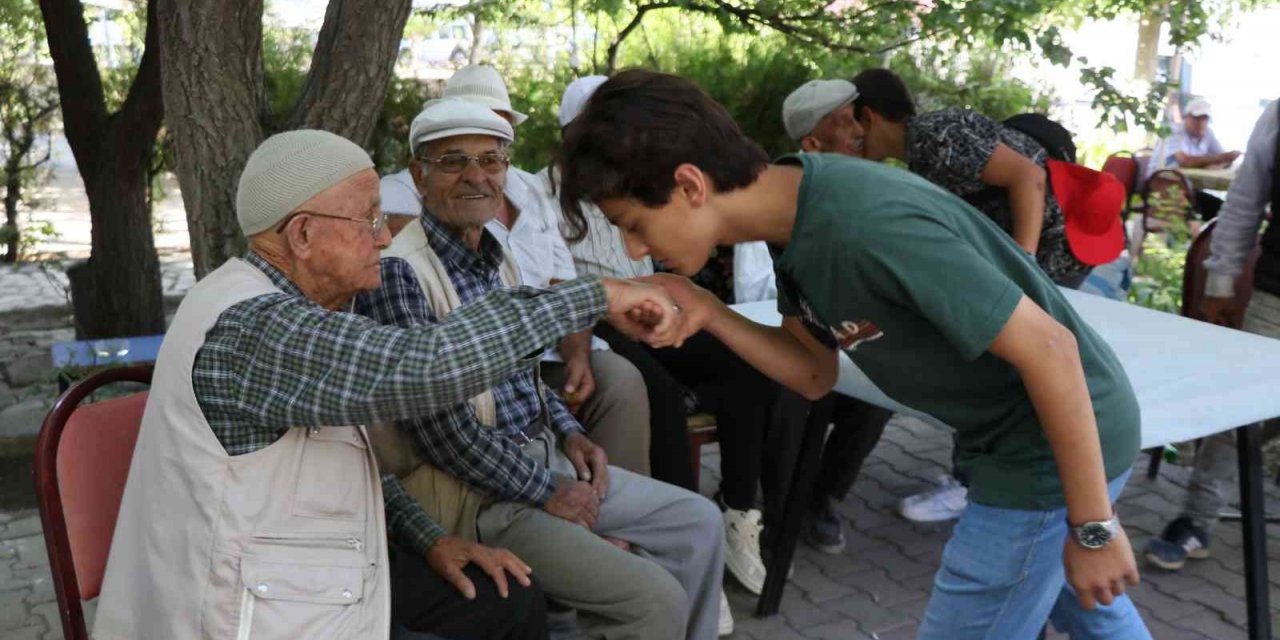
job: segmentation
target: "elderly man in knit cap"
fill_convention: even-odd
[[[715,638],[721,581],[722,531],[718,511],[710,501],[692,492],[610,466],[605,451],[591,441],[560,398],[546,392],[533,366],[499,383],[464,406],[465,423],[445,414],[427,414],[402,426],[425,461],[435,468],[424,481],[413,475],[407,481],[412,495],[453,533],[511,549],[532,567],[547,595],[579,611],[579,620],[592,632],[611,638]],[[486,106],[467,101],[447,99],[427,107],[411,124],[412,174],[426,204],[421,223],[406,227],[384,255],[382,288],[358,298],[356,311],[400,327],[423,326],[465,311],[491,292],[517,281],[516,266],[486,225],[499,212],[508,162],[506,147],[513,137],[512,126]],[[479,433],[495,454],[480,464],[468,464],[457,455],[459,433]]]
[[[380,286],[379,253],[388,243],[371,159],[358,145],[322,131],[293,131],[270,137],[249,157],[235,198],[238,220],[251,246],[244,259],[231,259],[199,282],[185,297],[161,348],[107,563],[94,634],[97,639],[274,638],[387,639],[391,633],[391,582],[384,505],[395,514],[391,529],[415,523],[411,544],[420,574],[437,576],[429,593],[440,613],[432,631],[453,635],[518,638],[538,635],[538,594],[506,581],[528,586],[528,567],[510,553],[445,535],[412,503],[393,478],[381,478],[364,424],[428,414],[448,414],[457,403],[528,365],[525,356],[605,316],[660,343],[679,325],[667,297],[631,283],[586,278],[543,291],[494,292],[436,326],[388,328],[346,311],[356,293]],[[487,443],[461,444],[476,459],[493,453]],[[626,317],[628,311],[655,325],[645,328]],[[496,606],[505,595],[510,589],[511,606]]]

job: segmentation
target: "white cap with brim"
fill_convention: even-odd
[[[294,130],[273,135],[261,143],[249,157],[240,178],[236,195],[236,217],[245,236],[251,236],[272,228],[303,203],[324,191],[335,186],[359,172],[374,167],[370,156],[358,145],[336,134],[319,130]]]
[[[399,172],[381,177],[380,184],[381,208],[384,214],[417,217],[421,216],[423,204],[409,169],[405,169]]]
[[[593,75],[576,79],[567,86],[560,102],[558,115],[561,128],[566,126],[581,113],[587,102],[599,86],[608,80],[607,76]]]
[[[496,111],[509,113],[515,126],[525,121],[528,116],[512,108],[507,87],[497,70],[487,65],[468,65],[458,70],[447,80],[443,98],[454,98],[476,102]]]
[[[1212,107],[1209,101],[1202,98],[1198,98],[1190,101],[1184,113],[1187,117],[1212,117]]]
[[[822,119],[835,110],[854,101],[858,95],[857,89],[853,83],[845,80],[813,80],[807,82],[787,96],[783,104],[782,114],[784,126],[789,136],[797,141],[810,134]]]
[[[510,123],[496,114],[491,109],[470,100],[452,99],[445,99],[430,104],[414,118],[410,126],[409,143],[411,152],[415,153],[418,146],[423,143],[443,138],[464,135],[482,135],[491,136],[510,143],[514,138],[514,131]]]

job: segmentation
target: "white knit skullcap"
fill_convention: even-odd
[[[239,182],[236,198],[237,217],[243,234],[251,236],[271,228],[304,202],[361,171],[374,167],[370,156],[356,144],[333,133],[317,130],[294,130],[273,135],[261,143],[248,159]]]

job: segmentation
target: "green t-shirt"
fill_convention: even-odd
[[[1019,375],[1013,367],[987,351],[1024,294],[1075,334],[1097,422],[1108,481],[1130,468],[1139,448],[1140,411],[1126,374],[1109,346],[1082,320],[1032,258],[986,216],[952,194],[911,173],[878,163],[834,155],[800,154],[779,161],[804,166],[795,223],[789,243],[776,259],[780,313],[801,318],[812,333],[827,345],[842,348],[882,391],[899,402],[932,415],[957,430],[960,468],[969,474],[971,501],[1001,508],[1047,510],[1064,506],[1061,483],[1052,452]]]

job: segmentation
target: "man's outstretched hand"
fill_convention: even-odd
[[[717,314],[727,311],[725,305],[711,292],[695,284],[687,278],[674,274],[661,273],[637,279],[642,282],[661,287],[673,300],[680,310],[681,321],[678,327],[672,346],[679,347],[691,336],[706,328]]]
[[[671,296],[661,287],[637,281],[607,278],[602,280],[606,293],[608,306],[607,319],[614,327],[629,337],[640,339],[655,347],[671,346],[682,332],[683,313]]]

